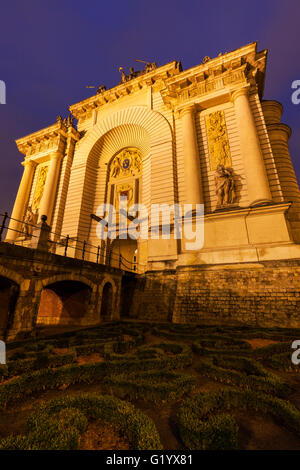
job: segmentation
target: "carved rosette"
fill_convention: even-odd
[[[218,165],[222,165],[225,167],[231,167],[232,165],[228,138],[226,125],[224,111],[218,111],[209,114],[206,118],[206,126],[208,143],[210,159],[210,170],[217,170]]]

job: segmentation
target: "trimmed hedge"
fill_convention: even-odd
[[[268,393],[283,394],[289,390],[288,385],[279,377],[269,372],[262,366],[254,360],[249,358],[232,356],[221,357],[217,356],[215,356],[203,360],[197,370],[199,372],[217,381],[235,385],[245,389],[253,389]]]
[[[275,397],[250,391],[243,391],[228,388],[214,393],[207,393],[201,392],[183,401],[178,413],[178,427],[181,438],[186,446],[191,450],[198,449],[223,450],[224,449],[236,449],[238,444],[238,427],[232,416],[228,415],[228,411],[238,409],[249,409],[272,415],[275,420],[281,425],[300,436],[300,411],[289,402]]]
[[[14,376],[24,374],[32,371],[39,370],[45,368],[54,368],[69,364],[76,362],[76,353],[74,350],[70,350],[70,351],[64,354],[55,354],[39,353],[34,355],[34,356],[23,359],[20,359],[12,361],[8,359],[8,363],[2,368],[0,365],[0,381]]]
[[[293,351],[291,348],[292,341],[287,341],[268,345],[264,347],[256,349],[253,354],[258,359],[264,361],[264,363],[274,369],[295,372],[299,372],[300,370],[299,366],[293,364],[291,358]]]
[[[114,348],[117,343],[115,342],[107,342],[104,340],[99,340],[99,341],[81,345],[79,346],[75,346],[75,349],[78,356],[83,355],[90,355],[96,353],[105,354],[114,351]]]
[[[103,383],[107,392],[112,392],[122,397],[128,397],[131,399],[143,398],[141,399],[159,403],[177,399],[194,388],[196,383],[196,377],[192,375],[182,374],[172,372],[152,371],[133,373],[129,374],[125,373],[117,375],[106,376]]]
[[[291,343],[290,341],[286,341],[284,342],[280,342],[271,344],[258,348],[253,351],[253,355],[258,359],[266,359],[268,360],[271,356],[284,352],[291,352]]]
[[[73,365],[64,366],[56,369],[43,369],[25,374],[17,378],[14,378],[0,385],[0,409],[5,407],[9,404],[24,397],[32,395],[32,393],[38,392],[50,389],[58,389],[61,387],[67,387],[76,383],[93,383],[102,380],[106,372],[106,364],[103,362],[89,364]]]
[[[28,431],[26,435],[10,436],[0,440],[0,450],[74,450],[78,448],[80,434],[86,430],[88,422],[84,414],[79,409],[69,407],[60,410],[59,412],[53,415],[40,411],[28,419],[26,427]]]
[[[106,357],[110,359],[109,366],[111,373],[121,373],[125,370],[128,372],[132,372],[146,370],[178,369],[186,367],[192,364],[192,352],[190,348],[184,344],[170,343],[161,343],[157,344],[145,345],[138,348],[137,353],[137,357],[132,355],[124,355],[112,354]]]
[[[279,354],[276,354],[270,357],[270,358],[266,360],[267,364],[274,369],[278,370],[282,370],[288,372],[300,372],[300,368],[299,365],[297,365],[293,364],[291,358],[293,351],[291,350],[287,352],[283,352]]]
[[[52,449],[69,450],[78,448],[79,437],[86,429],[88,419],[100,419],[111,424],[122,433],[126,435],[133,449],[140,450],[158,450],[162,448],[158,432],[152,420],[132,405],[111,396],[104,396],[93,394],[79,394],[60,399],[55,399],[41,406],[27,421],[27,435],[7,438],[0,440],[0,449],[27,449],[31,450],[42,449]]]
[[[0,385],[0,408],[4,408],[10,403],[23,397],[28,396],[35,392],[69,386],[76,383],[95,383],[101,381],[105,375],[120,374],[126,370],[128,373],[155,369],[158,370],[182,368],[192,363],[192,354],[190,348],[184,345],[179,345],[172,343],[155,345],[157,351],[161,351],[161,354],[149,359],[137,358],[131,355],[113,355],[113,360],[107,360],[100,362],[81,364],[74,364],[61,367],[54,369],[42,369],[38,371],[30,372],[19,377],[11,379]],[[178,351],[178,354],[167,355],[171,351]]]
[[[204,338],[200,338],[196,343],[205,349],[224,350],[224,349],[235,350],[251,350],[251,345],[244,341],[236,339],[232,337],[223,335],[224,336],[216,335],[209,335]]]

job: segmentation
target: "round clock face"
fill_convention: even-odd
[[[122,163],[123,169],[128,169],[130,164],[130,162],[128,158],[125,158]]]

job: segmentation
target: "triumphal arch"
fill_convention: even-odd
[[[54,124],[17,140],[18,149],[24,156],[24,172],[15,203],[6,241],[29,246],[32,242],[23,220],[38,224],[42,215],[46,215],[53,242],[64,240],[67,235],[72,256],[81,257],[80,244],[83,240],[93,246],[99,246],[103,263],[117,264],[120,256],[129,267],[134,266],[139,277],[132,299],[131,315],[178,321],[190,321],[207,318],[257,321],[257,310],[261,312],[260,323],[297,324],[296,313],[299,307],[300,209],[300,194],[288,147],[290,128],[281,122],[282,105],[274,100],[263,100],[267,54],[266,50],[258,52],[256,42],[213,58],[205,57],[200,64],[185,71],[177,60],[158,67],[155,63],[146,63],[145,70],[125,72],[122,67],[121,82],[110,90],[101,85],[93,96],[70,106],[70,116],[64,119],[59,116]],[[115,239],[100,239],[97,228],[106,215],[99,212],[99,207],[109,203],[119,210],[122,195],[127,201],[127,207],[140,203],[149,215],[153,205],[162,205],[166,208],[181,207],[185,204],[204,207],[203,244],[195,249],[188,248],[185,237],[175,236],[176,215],[170,210],[170,236],[163,236],[163,219],[157,221],[156,237],[150,236],[154,225],[146,214],[148,237],[122,238],[117,214]],[[53,243],[55,253],[63,255],[65,246]],[[196,215],[193,208],[190,214],[192,226]],[[90,253],[88,260],[93,261],[96,254]]]

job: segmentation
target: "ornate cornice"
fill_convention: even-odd
[[[200,103],[204,101],[214,94],[217,95],[226,92],[229,98],[232,90],[248,85],[252,92],[257,91],[261,96],[263,92],[263,85],[267,54],[267,50],[257,53],[256,48],[256,43],[252,43],[235,51],[221,55],[214,59],[205,58],[203,64],[194,67],[166,81],[166,88],[161,91],[162,98],[165,104],[172,109],[177,109],[189,103]]]
[[[80,137],[80,133],[71,124],[69,125],[59,116],[55,124],[53,124],[43,129],[16,140],[16,143],[19,151],[24,155],[28,157],[39,153],[52,152],[62,148],[62,145],[66,140],[68,134],[72,136],[77,141]]]
[[[257,53],[257,43],[252,43],[229,53],[221,54],[213,59],[206,57],[202,64],[182,72],[181,62],[175,61],[151,70],[135,77],[108,90],[104,86],[100,88],[98,93],[93,96],[71,106],[70,111],[76,119],[83,119],[92,115],[94,110],[139,91],[151,87],[154,92],[159,90],[165,104],[176,112],[187,105],[194,104],[199,108],[204,102],[212,97],[222,95],[229,99],[234,90],[249,84],[250,92],[257,91],[262,98],[267,54],[267,50]],[[27,157],[34,155],[45,155],[56,150],[69,136],[76,141],[82,136],[74,127],[72,117],[63,120],[60,116],[56,123],[41,130],[16,140],[19,151]]]
[[[92,111],[100,107],[141,90],[141,89],[150,87],[151,86],[155,87],[159,86],[159,88],[164,87],[164,82],[168,79],[181,73],[181,63],[177,61],[175,61],[138,76],[126,82],[107,90],[103,90],[102,92],[73,105],[69,108],[71,113],[78,119],[91,115]]]

